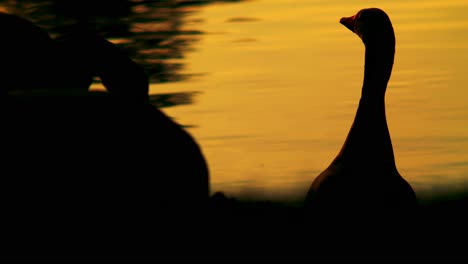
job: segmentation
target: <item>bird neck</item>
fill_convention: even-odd
[[[385,49],[381,46],[378,48],[366,47],[364,78],[361,97],[354,121],[341,151],[338,155],[334,162],[339,162],[348,164],[348,166],[362,168],[362,163],[375,168],[390,169],[396,169],[393,150],[390,136],[387,124],[385,110],[385,92],[392,70],[394,55],[394,47]]]
[[[379,98],[384,98],[388,82],[390,78],[393,66],[395,50],[395,46],[387,44],[381,44],[377,45],[366,45],[365,56],[364,78],[362,91],[361,98],[374,98],[379,100]]]

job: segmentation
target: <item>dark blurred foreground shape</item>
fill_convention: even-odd
[[[57,53],[56,43],[37,27],[27,21],[15,16],[0,13],[0,33],[4,39],[0,44],[0,51],[2,55],[0,83],[1,95],[0,99],[2,130],[2,175],[0,180],[2,217],[1,256],[5,258],[49,256],[79,256],[136,255],[147,245],[153,245],[163,238],[197,225],[199,218],[205,215],[209,194],[209,182],[208,167],[200,148],[191,136],[162,112],[150,104],[146,95],[135,97],[134,89],[143,91],[148,88],[142,72],[127,70],[136,67],[132,61],[119,58],[110,64],[89,63],[97,68],[89,72],[83,71],[73,63],[78,59],[59,57],[67,53]],[[91,82],[92,74],[101,78],[108,92],[88,92],[86,88]],[[99,58],[113,59],[100,54]],[[103,40],[104,46],[111,44]],[[111,46],[102,49],[111,50]]]
[[[79,96],[16,96],[8,99],[7,104],[2,104],[3,150],[2,197],[5,231],[1,239],[11,239],[17,243],[5,242],[10,246],[16,245],[20,255],[39,248],[39,253],[60,254],[87,248],[102,238],[104,242],[94,245],[98,251],[107,247],[109,243],[128,244],[131,239],[140,240],[153,231],[168,232],[163,226],[175,223],[180,220],[189,225],[202,215],[208,199],[208,174],[205,161],[199,148],[190,136],[161,112],[149,105],[130,105],[105,92]]]
[[[55,49],[49,50],[50,38],[26,21],[13,17],[1,16],[0,30],[7,41],[0,42],[0,52],[6,59],[1,61],[0,96],[2,131],[0,197],[2,221],[0,241],[0,259],[74,259],[116,259],[149,259],[190,260],[199,259],[260,260],[264,259],[279,260],[309,259],[314,260],[361,260],[466,259],[466,218],[463,210],[467,208],[466,198],[432,205],[404,217],[391,213],[367,214],[365,218],[350,214],[334,214],[335,218],[305,213],[302,208],[295,208],[269,202],[241,202],[218,193],[209,198],[208,168],[199,147],[192,137],[160,111],[149,104],[112,91],[112,81],[106,84],[111,87],[109,92],[82,92],[90,83],[89,74],[76,64],[67,65],[77,70],[61,77],[53,76],[57,68],[47,66]],[[1,26],[15,23],[15,30]],[[76,79],[68,87],[66,80]],[[143,86],[145,82],[138,78],[137,83]]]

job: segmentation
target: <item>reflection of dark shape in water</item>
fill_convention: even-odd
[[[342,149],[330,166],[313,181],[306,199],[306,206],[312,209],[339,212],[359,211],[372,213],[394,209],[415,209],[417,204],[415,194],[411,187],[400,175],[396,167],[391,140],[386,121],[384,96],[391,73],[394,59],[395,39],[393,28],[387,15],[381,9],[363,9],[356,16],[341,19],[341,23],[360,36],[366,47],[365,58],[365,75],[360,102],[354,122]]]
[[[150,83],[174,82],[190,78],[193,74],[181,73],[184,65],[181,61],[187,51],[192,50],[192,43],[198,40],[203,32],[198,30],[186,29],[185,25],[189,20],[187,16],[203,6],[221,2],[235,3],[245,0],[209,0],[205,1],[153,0],[147,1],[113,0],[94,1],[88,0],[51,0],[37,1],[33,0],[11,1],[0,1],[0,5],[14,13],[27,18],[46,30],[53,38],[64,36],[73,31],[77,25],[116,43],[127,55],[144,68],[150,79]]]
[[[149,100],[151,104],[159,108],[164,108],[171,107],[179,105],[193,104],[193,99],[194,95],[198,94],[198,92],[180,92],[176,93],[154,94],[149,96]]]

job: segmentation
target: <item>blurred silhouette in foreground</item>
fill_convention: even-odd
[[[96,34],[76,26],[71,32],[57,39],[51,39],[48,34],[30,22],[17,16],[2,13],[0,17],[5,38],[1,46],[5,52],[5,59],[2,67],[5,73],[3,79],[5,83],[3,90],[7,90],[15,94],[20,93],[42,92],[60,94],[68,94],[87,93],[95,77],[99,78],[107,91],[126,99],[142,103],[148,103],[149,81],[143,68],[128,57],[115,45]]]
[[[0,238],[0,258],[28,258],[103,259],[128,257],[138,259],[155,258],[184,259],[205,257],[209,259],[221,258],[250,259],[267,258],[274,259],[293,258],[332,259],[384,256],[394,259],[405,255],[420,256],[427,253],[438,256],[466,255],[464,244],[449,240],[452,233],[461,234],[456,228],[465,224],[456,225],[450,224],[434,230],[435,221],[417,221],[423,232],[417,233],[416,225],[409,225],[411,232],[395,232],[394,225],[382,225],[365,233],[361,226],[353,225],[351,214],[335,219],[340,223],[328,229],[321,225],[315,225],[302,215],[303,210],[269,202],[254,201],[242,202],[218,192],[209,199],[208,168],[200,149],[191,136],[159,110],[147,103],[147,80],[141,69],[103,38],[81,31],[72,32],[66,37],[53,41],[42,31],[29,22],[10,15],[1,15],[0,32],[5,40],[0,43],[0,52],[6,60],[0,61],[2,69],[0,78],[2,125],[2,175],[0,179],[2,218],[2,234]],[[100,77],[108,92],[87,92],[93,77]],[[433,214],[446,213],[444,205]],[[172,99],[167,99],[164,104],[173,105]],[[314,214],[314,218],[321,218],[325,214]],[[190,100],[184,96],[176,99],[183,101]],[[415,234],[425,234],[418,241]],[[353,131],[366,129],[354,126]],[[416,251],[415,244],[423,250]],[[448,245],[441,251],[441,244]],[[378,140],[369,134],[369,139]]]
[[[96,36],[84,36],[80,33],[58,44],[39,28],[24,19],[8,14],[0,14],[0,33],[3,39],[0,46],[2,72],[0,77],[2,125],[2,157],[1,198],[4,228],[2,234],[2,256],[119,255],[136,254],[148,247],[156,249],[158,243],[170,244],[185,227],[195,230],[205,211],[209,196],[209,176],[207,164],[199,146],[189,134],[163,113],[148,103],[148,81],[144,72],[131,60],[122,56],[112,44]],[[87,92],[94,76],[100,77],[108,92]]]
[[[0,13],[0,27],[2,39],[0,43],[1,55],[1,62],[0,69],[1,73],[0,84],[1,88],[0,90],[2,97],[9,92],[27,89],[33,89],[38,90],[55,88],[53,73],[49,71],[48,63],[54,52],[54,45],[53,41],[48,34],[30,22],[26,20],[16,16]]]
[[[143,68],[128,57],[116,46],[110,42],[96,34],[83,29],[78,28],[71,33],[56,39],[58,65],[63,67],[61,69],[64,81],[63,85],[72,81],[76,84],[80,84],[77,88],[83,88],[88,89],[91,80],[89,77],[98,76],[108,92],[121,96],[129,100],[136,100],[134,102],[147,103],[149,90],[149,80]]]
[[[360,102],[354,121],[346,140],[340,152],[327,169],[320,174],[313,182],[306,197],[306,205],[310,210],[334,212],[334,213],[354,211],[367,212],[371,213],[405,209],[416,210],[417,204],[415,193],[409,184],[400,175],[396,167],[393,149],[385,115],[385,94],[388,82],[390,78],[394,60],[395,48],[395,37],[392,25],[389,18],[385,12],[376,8],[362,9],[354,16],[339,20],[342,24],[360,37],[366,47],[364,80]]]

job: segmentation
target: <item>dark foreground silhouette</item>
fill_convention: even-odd
[[[209,193],[207,167],[200,149],[189,135],[160,111],[149,105],[134,105],[106,93],[92,93],[82,96],[12,96],[2,106],[3,147],[1,192],[3,212],[8,216],[3,223],[8,227],[2,237],[9,247],[17,248],[17,254],[26,254],[30,250],[38,254],[62,254],[95,251],[102,255],[110,243],[127,244],[138,237],[139,241],[153,230],[167,231],[163,227],[169,223],[174,224],[179,220],[189,219],[194,223],[205,208]]]
[[[82,27],[76,26],[71,32],[55,39],[56,54],[58,67],[57,72],[59,72],[62,80],[61,89],[65,87],[79,91],[87,91],[91,82],[93,77],[98,77],[107,91],[138,103],[147,103],[149,94],[149,80],[143,68],[121,51],[117,46],[98,35]]]
[[[45,89],[52,89],[56,87],[55,78],[51,72],[53,69],[47,65],[53,57],[54,49],[54,45],[53,41],[48,34],[29,21],[16,16],[3,13],[0,13],[0,35],[3,39],[0,43],[0,49],[1,57],[0,70],[1,74],[0,79],[0,95],[4,95],[8,92],[34,88],[38,90]]]
[[[376,8],[370,8],[359,11],[356,15],[349,18],[342,18],[340,22],[361,38],[366,47],[364,80],[360,102],[354,121],[343,147],[340,152],[327,169],[320,174],[313,182],[306,198],[306,206],[315,211],[342,212],[369,212],[395,210],[414,210],[417,204],[415,194],[412,188],[401,176],[396,167],[392,145],[385,114],[385,93],[393,66],[395,50],[395,35],[389,18],[385,12]]]
[[[148,102],[148,81],[143,71],[131,60],[121,55],[111,43],[97,36],[78,34],[58,44],[40,29],[28,21],[8,14],[0,14],[0,32],[4,38],[0,51],[5,59],[1,62],[2,72],[0,83],[2,93],[0,98],[2,131],[2,176],[0,180],[2,217],[1,256],[7,258],[48,256],[136,256],[145,248],[163,241],[168,244],[185,228],[194,229],[206,213],[209,195],[209,176],[207,164],[199,146],[185,130]],[[108,92],[87,92],[94,76],[100,77]],[[81,57],[75,55],[78,49],[86,54]]]
[[[466,238],[466,197],[420,208],[412,215],[368,214],[365,218],[355,215],[344,215],[331,219],[321,214],[310,214],[302,208],[267,202],[242,202],[217,193],[209,199],[208,168],[199,147],[190,135],[160,111],[142,100],[134,100],[132,87],[113,86],[113,81],[104,83],[109,92],[97,92],[77,91],[86,87],[90,77],[100,71],[88,73],[80,70],[66,78],[50,78],[55,72],[43,61],[34,61],[40,68],[17,67],[14,72],[6,65],[2,65],[19,79],[9,79],[10,75],[2,75],[0,80],[2,92],[1,102],[2,142],[0,197],[2,220],[0,242],[0,259],[167,259],[174,260],[211,259],[317,259],[338,260],[361,259],[466,258],[466,244],[456,238]],[[38,33],[41,37],[20,45],[27,48],[34,43],[45,43],[42,50],[40,44],[31,46],[37,51],[48,50],[50,41],[46,35]],[[135,91],[144,91],[144,82],[139,74],[124,76],[130,85],[142,85]],[[34,32],[41,32],[23,20],[10,17],[8,21],[17,21]],[[132,63],[125,59],[117,59],[116,69],[124,69]],[[48,82],[66,84],[67,78],[78,80],[70,86],[47,86]],[[11,44],[11,63],[15,63],[15,46]],[[30,50],[35,59],[48,59],[34,52]],[[28,79],[34,70],[39,79]],[[14,30],[18,39],[26,37]],[[23,57],[25,62],[32,57]],[[17,80],[22,86],[14,85]]]

